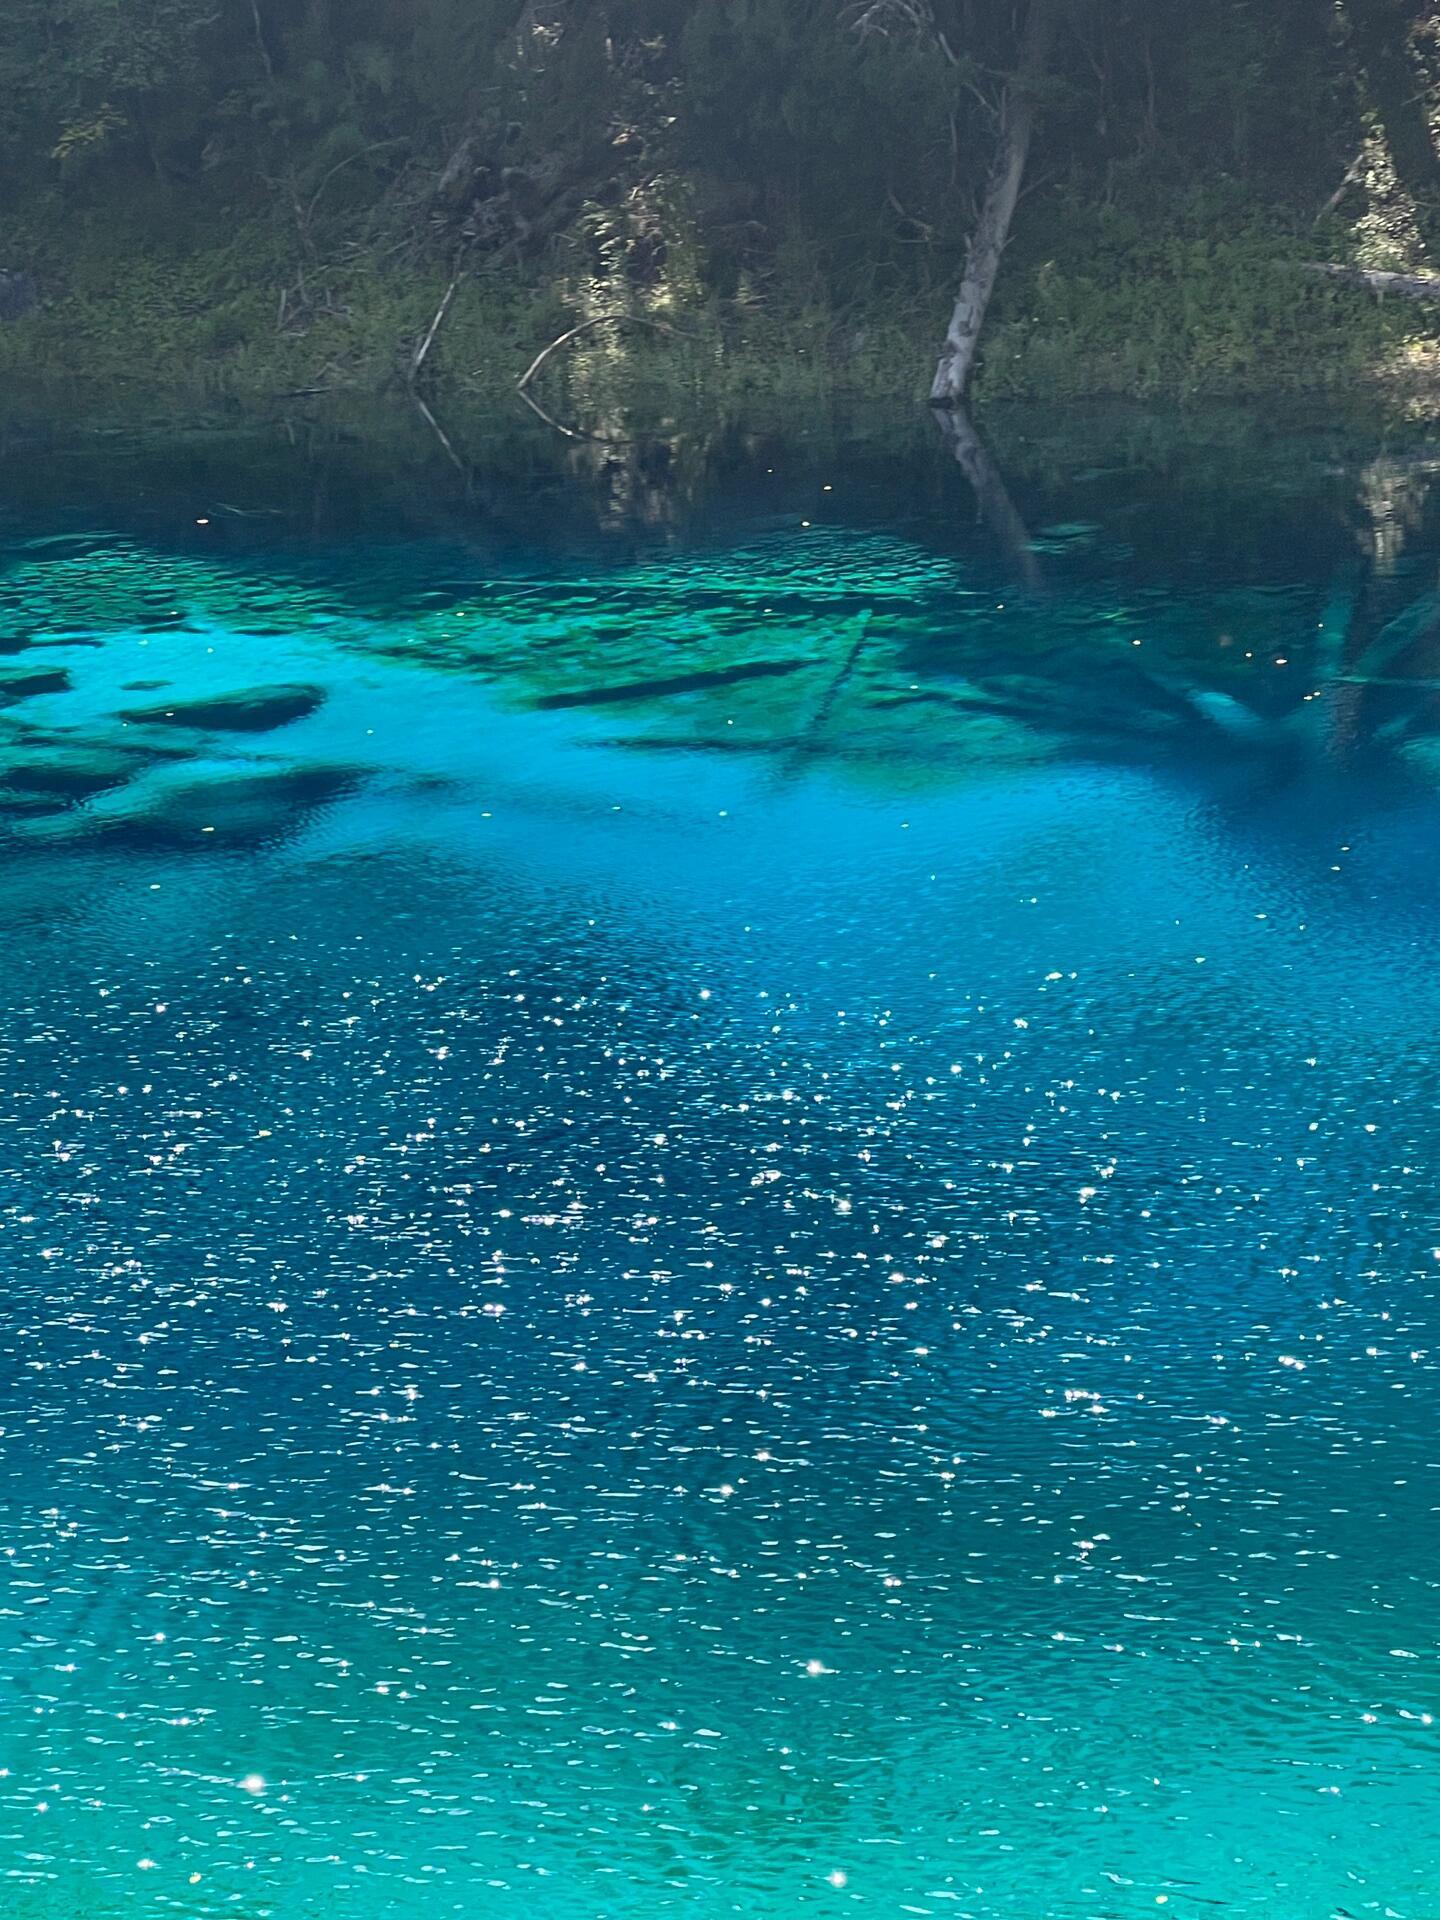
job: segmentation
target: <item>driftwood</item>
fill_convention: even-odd
[[[1335,263],[1300,262],[1302,271],[1319,277],[1369,290],[1381,296],[1392,295],[1427,302],[1440,302],[1440,274],[1419,274],[1364,269]]]

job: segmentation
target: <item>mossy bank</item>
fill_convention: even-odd
[[[987,331],[975,388],[977,401],[1110,397],[1181,399],[1379,388],[1409,407],[1440,407],[1440,331],[1427,309],[1316,282],[1297,269],[1304,242],[1256,213],[1237,225],[1200,206],[1163,223],[1090,212],[1081,231],[1060,209],[1023,229],[1010,253]],[[319,255],[300,254],[286,229],[262,218],[220,238],[200,225],[180,224],[167,236],[130,232],[98,212],[67,214],[57,201],[53,219],[0,227],[0,264],[24,264],[41,292],[35,311],[0,325],[0,374],[11,380],[91,382],[212,397],[260,398],[311,390],[379,391],[402,380],[452,275],[448,264],[345,243]],[[691,287],[649,298],[558,252],[539,273],[482,267],[464,275],[423,370],[431,391],[508,392],[541,346],[582,319],[619,310],[662,320],[665,328],[598,328],[550,363],[536,392],[596,431],[638,394],[669,396],[677,407],[717,392],[791,401],[830,391],[913,402],[923,397],[946,312],[946,288],[860,289],[846,301],[778,271],[756,288],[724,298]]]

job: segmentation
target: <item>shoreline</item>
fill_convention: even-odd
[[[667,305],[627,290],[558,277],[542,285],[480,273],[462,282],[423,367],[419,390],[451,401],[508,399],[535,355],[576,324],[610,312],[672,327],[599,327],[554,355],[535,384],[534,395],[584,432],[613,433],[615,413],[745,401],[781,405],[862,399],[923,406],[943,329],[944,293],[905,293],[840,309],[792,298],[782,287],[753,300]],[[1425,312],[1331,285],[1301,286],[1278,265],[1270,288],[1246,286],[1244,300],[1285,299],[1268,329],[1255,327],[1232,278],[1129,275],[1086,308],[1092,289],[1073,277],[1057,294],[1052,262],[1030,262],[1006,282],[984,341],[971,397],[979,412],[999,402],[1061,404],[1123,400],[1174,405],[1361,396],[1400,417],[1440,418],[1440,340]],[[278,292],[289,265],[257,269],[252,284],[239,284],[229,254],[129,255],[129,277],[100,260],[34,262],[42,303],[32,314],[0,324],[0,380],[13,387],[73,382],[199,402],[250,402],[405,390],[411,359],[447,288],[442,276],[387,276],[364,254],[318,274],[315,306],[284,318]],[[4,257],[28,262],[34,256],[5,236]]]

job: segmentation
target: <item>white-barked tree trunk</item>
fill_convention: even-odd
[[[1045,76],[1054,39],[1059,0],[1029,0],[1017,69],[1006,87],[1000,107],[997,149],[977,223],[969,243],[963,275],[929,397],[934,406],[955,406],[962,402],[1025,175],[1038,113],[1037,91]]]

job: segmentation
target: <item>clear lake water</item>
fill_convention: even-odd
[[[1281,419],[1001,421],[976,455],[919,422],[740,425],[604,448],[510,426],[442,445],[409,420],[392,440],[296,407],[261,425],[9,423],[0,492],[0,1901],[6,1919],[559,1920],[859,1914],[969,1920],[1438,1919],[1440,1900],[1440,445]]]

